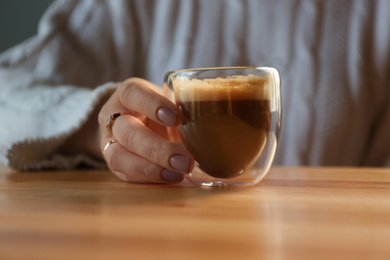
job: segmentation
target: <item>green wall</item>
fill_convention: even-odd
[[[39,20],[42,15],[49,5],[54,0],[0,0],[0,53],[11,47],[36,34]]]

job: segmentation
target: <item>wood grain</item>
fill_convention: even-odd
[[[174,186],[156,185],[137,185],[120,182],[108,171],[79,171],[15,172],[5,168],[0,168],[0,259],[390,259],[390,169],[368,168],[292,168],[274,167],[264,180],[256,187],[237,189],[207,189],[195,187],[188,183]]]

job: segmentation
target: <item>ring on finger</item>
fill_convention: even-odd
[[[102,154],[103,152],[103,157],[106,158],[105,153],[109,146],[114,143],[117,143],[117,140],[115,139],[114,139],[110,140],[110,141],[106,143],[105,147],[103,149]]]
[[[114,123],[114,122],[118,117],[122,115],[126,115],[130,113],[124,112],[120,113],[116,113],[109,116],[107,120],[106,127],[107,130],[110,135],[113,135],[112,131],[112,127]]]

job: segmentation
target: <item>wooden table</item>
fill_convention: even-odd
[[[0,171],[0,259],[240,259],[390,259],[390,169],[360,168],[274,168],[260,184],[251,188],[226,190],[198,188],[187,184],[173,186],[153,185],[134,185],[120,182],[107,171],[30,172],[26,173],[14,172],[3,167]]]

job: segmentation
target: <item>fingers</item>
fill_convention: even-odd
[[[117,119],[112,129],[113,130],[113,134],[119,143],[126,149],[144,158],[149,161],[159,165],[167,169],[185,174],[191,172],[193,165],[193,160],[191,154],[181,145],[174,143],[168,141],[144,126],[142,122],[130,115],[123,115]]]
[[[130,152],[123,147],[118,143],[113,143],[104,151],[105,158],[109,166],[111,171],[121,180],[126,182],[141,183],[177,183],[183,181],[185,175],[175,172],[171,171],[149,161],[137,155]]]
[[[99,121],[101,133],[101,148],[108,166],[113,173],[120,179],[127,182],[148,183],[177,183],[182,181],[187,173],[191,172],[194,166],[194,160],[189,152],[180,144],[171,142],[166,139],[167,135],[167,127],[177,126],[181,119],[181,115],[177,106],[154,90],[157,86],[147,81],[141,79],[133,78],[123,82],[102,108],[99,114]],[[110,127],[111,133],[106,128],[107,119],[111,114],[121,113],[121,116],[117,117],[111,121]],[[114,139],[117,141],[105,147],[105,145]]]
[[[179,110],[176,105],[171,102],[167,99],[160,95],[154,90],[156,87],[155,85],[145,80],[137,78],[132,78],[127,80],[120,86],[118,90],[118,94],[121,104],[128,109],[134,111],[141,113],[150,119],[158,123],[162,124],[166,126],[176,126],[180,121],[180,114]]]

